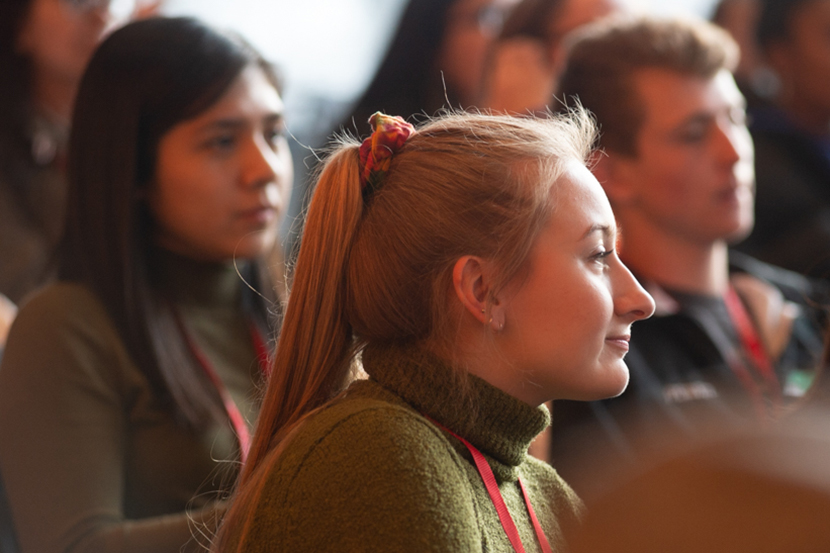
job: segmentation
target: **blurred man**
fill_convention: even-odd
[[[682,437],[703,433],[707,427],[768,420],[805,391],[822,346],[819,317],[806,301],[820,292],[802,277],[728,251],[728,244],[745,237],[752,230],[754,190],[753,145],[745,123],[745,103],[731,73],[738,60],[737,46],[726,33],[705,22],[640,20],[604,23],[587,30],[574,41],[558,96],[572,103],[574,96],[596,115],[601,127],[603,154],[598,155],[594,172],[608,194],[622,232],[621,257],[654,297],[658,308],[653,318],[635,325],[627,361],[632,376],[628,391],[618,398],[585,406],[554,404],[554,465],[578,484],[580,475],[568,475],[568,463],[577,448],[569,437],[578,436],[594,451],[602,451],[600,436],[609,450],[634,460],[641,448],[653,446],[665,436]]]

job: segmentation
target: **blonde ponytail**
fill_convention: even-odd
[[[345,269],[351,245],[363,211],[359,177],[357,144],[345,145],[328,160],[322,172],[308,211],[300,252],[296,263],[290,300],[287,307],[263,404],[248,461],[243,469],[241,483],[245,482],[273,446],[309,411],[321,405],[345,386],[354,349],[351,328],[345,316]]]

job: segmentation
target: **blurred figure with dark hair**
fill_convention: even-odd
[[[499,111],[510,113],[522,113],[543,110],[551,103],[558,76],[562,69],[565,54],[564,39],[570,33],[587,24],[607,16],[625,11],[624,0],[522,0],[505,23],[502,35],[494,47],[486,71],[484,86],[484,106]]]
[[[740,59],[733,73],[737,84],[745,97],[750,108],[762,103],[770,95],[777,82],[764,62],[757,42],[756,31],[758,19],[760,15],[760,0],[721,0],[714,9],[711,21],[729,32],[740,47]]]
[[[82,0],[4,0],[0,5],[0,146],[0,292],[16,304],[27,294],[55,276],[56,265],[55,252],[61,235],[66,191],[65,177],[66,149],[72,106],[83,71],[94,49],[106,32],[133,15],[136,1],[105,2]]]
[[[746,242],[740,245],[742,250],[761,259],[799,272],[830,279],[830,39],[830,0],[762,0],[757,35],[766,63],[778,77],[779,85],[769,104],[753,110],[750,129],[756,146],[757,201],[755,230]]]
[[[343,126],[354,129],[353,122],[361,129],[375,111],[398,114],[406,118],[420,114],[433,115],[443,107],[467,108],[479,105],[485,60],[492,41],[496,39],[511,8],[519,0],[410,0],[401,17],[395,34],[375,76]]]

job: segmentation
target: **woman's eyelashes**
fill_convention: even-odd
[[[201,145],[204,149],[214,153],[227,155],[235,151],[243,139],[243,131],[225,132],[208,137]],[[262,137],[266,144],[275,151],[283,146],[285,137],[285,128],[281,125],[271,126],[261,130]]]
[[[696,124],[687,126],[676,133],[676,138],[678,142],[685,144],[696,144],[702,142],[706,137],[709,129],[705,123],[697,123]]]
[[[281,114],[272,114],[262,119],[261,124],[262,134],[266,142],[275,150],[282,145],[280,140],[286,138],[285,122]]]
[[[607,248],[604,246],[602,246],[590,256],[590,260],[603,266],[607,266],[608,262],[608,258],[616,252],[613,248]]]
[[[236,135],[232,133],[221,133],[223,134],[216,135],[209,138],[204,142],[205,149],[218,153],[226,153],[231,151],[235,148],[237,141]]]
[[[265,130],[263,134],[267,143],[275,150],[282,146],[282,142],[286,137],[286,132],[283,124],[278,124]]]

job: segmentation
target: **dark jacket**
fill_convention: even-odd
[[[738,249],[763,261],[798,272],[821,278],[830,278],[830,135],[820,137],[811,135],[794,126],[783,113],[770,107],[753,111],[751,129],[756,151],[756,220],[753,232],[748,239],[739,245]]]
[[[679,309],[672,313],[661,313],[635,324],[632,331],[631,350],[625,359],[631,374],[629,388],[617,398],[588,403],[556,401],[553,408],[553,465],[581,493],[588,493],[594,477],[581,470],[592,459],[602,458],[612,466],[620,467],[638,460],[642,454],[671,440],[687,440],[715,428],[753,424],[759,421],[758,405],[736,375],[727,359],[742,351],[737,333],[731,326],[723,299],[706,298],[695,304],[678,300]],[[784,404],[791,403],[803,393],[819,361],[823,346],[824,315],[822,307],[828,304],[824,282],[813,282],[802,276],[733,252],[730,256],[730,274],[746,273],[776,287],[786,300],[796,305],[799,313],[793,324],[789,340],[774,366]]]

